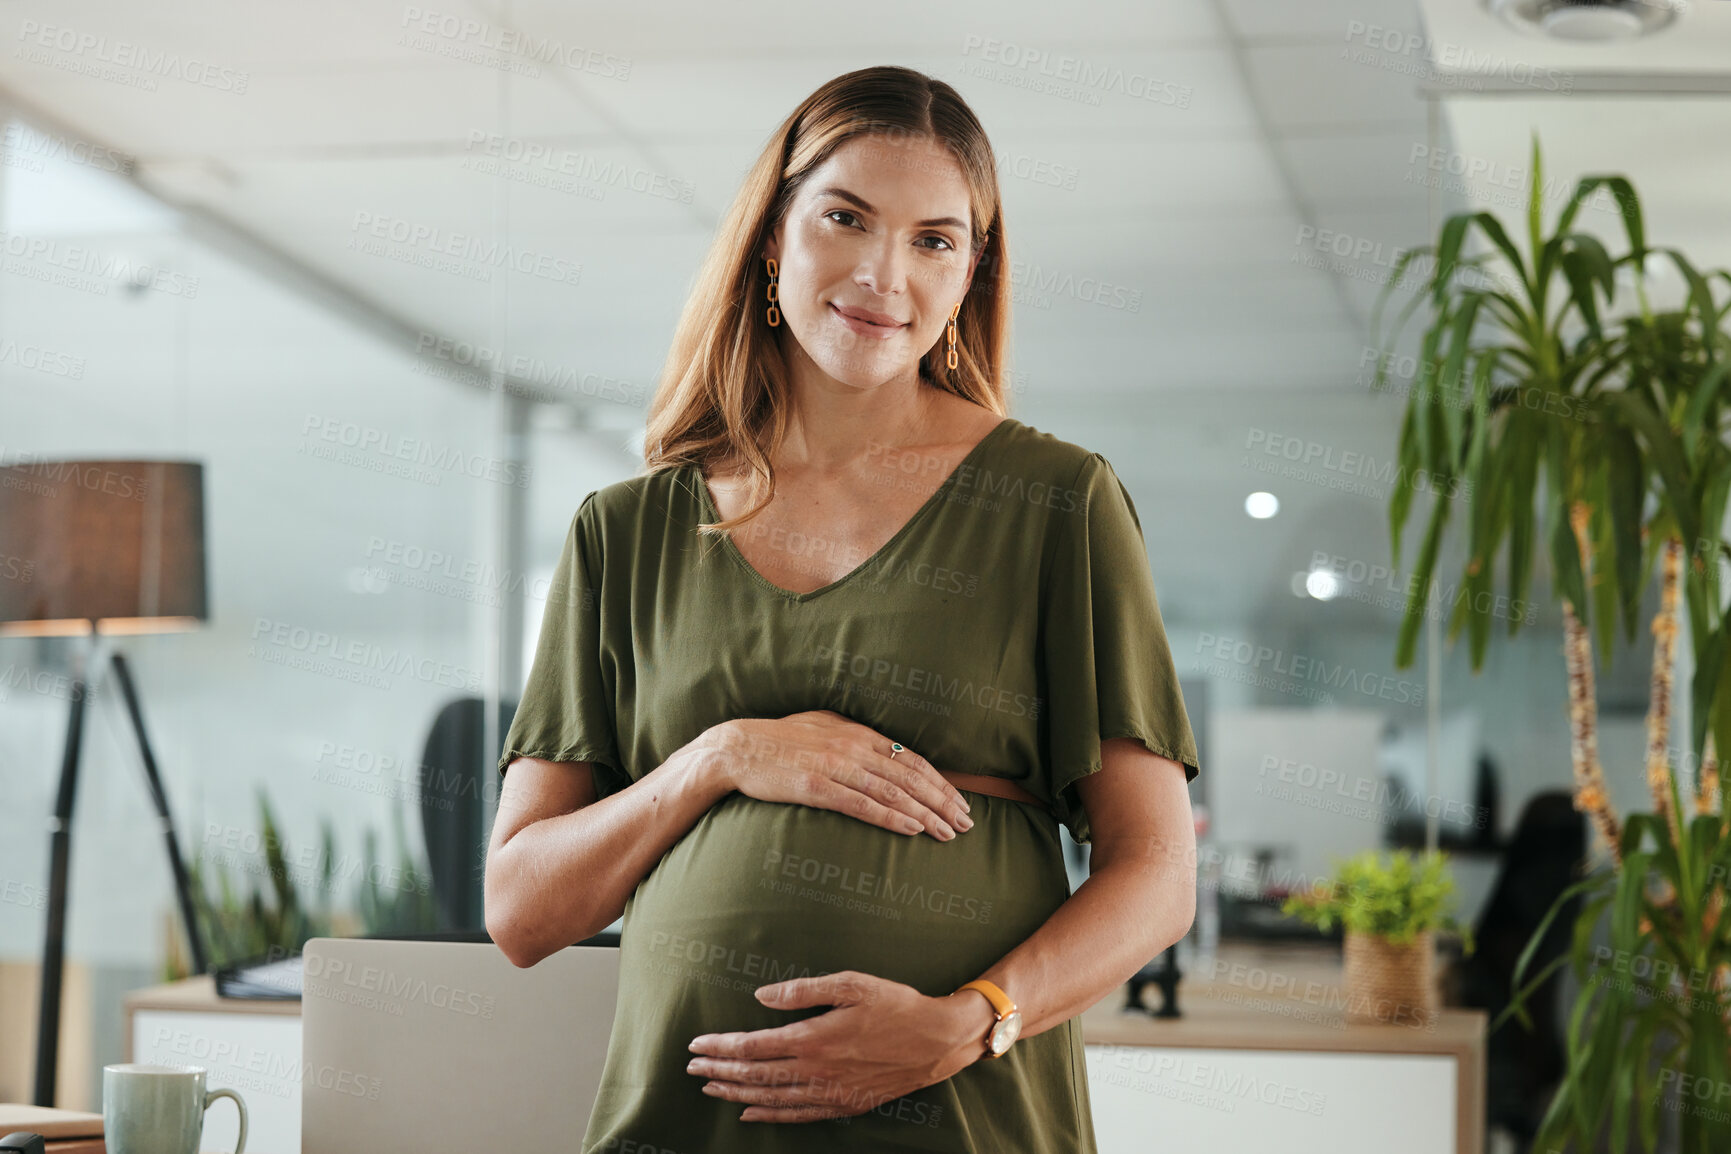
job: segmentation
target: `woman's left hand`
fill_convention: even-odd
[[[984,1054],[983,1041],[995,1015],[989,1002],[970,991],[960,996],[930,997],[907,985],[856,971],[841,971],[821,976],[792,979],[758,988],[755,995],[768,1007],[787,1010],[827,1005],[834,1009],[782,1026],[751,1031],[700,1035],[689,1044],[694,1056],[686,1071],[707,1079],[705,1093],[746,1105],[743,1121],[802,1122],[862,1114],[882,1103],[946,1079]]]

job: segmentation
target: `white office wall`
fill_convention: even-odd
[[[1263,846],[1275,853],[1270,880],[1307,879],[1330,873],[1333,858],[1381,844],[1383,824],[1368,817],[1379,774],[1380,712],[1362,709],[1303,709],[1284,707],[1220,709],[1210,719],[1210,742],[1217,774],[1212,793],[1215,843],[1231,853],[1250,853]]]

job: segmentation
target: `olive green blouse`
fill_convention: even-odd
[[[1090,841],[1089,821],[1071,785],[1101,767],[1101,740],[1124,735],[1183,765],[1188,780],[1199,773],[1197,752],[1157,603],[1140,521],[1129,494],[1105,457],[1008,417],[988,432],[934,494],[883,547],[846,576],[812,592],[780,590],[757,573],[730,540],[699,540],[697,522],[720,520],[695,465],[612,483],[584,497],[572,521],[550,587],[533,667],[498,764],[501,774],[515,757],[591,762],[598,799],[640,779],[709,727],[736,717],[779,717],[810,709],[830,708],[914,749],[938,768],[1006,777],[1051,803],[1078,842]]]

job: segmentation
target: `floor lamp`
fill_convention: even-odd
[[[0,467],[0,635],[92,637],[96,659],[72,680],[68,726],[51,829],[49,904],[41,972],[34,1103],[54,1106],[68,893],[71,824],[80,756],[86,693],[106,665],[112,668],[139,746],[152,802],[160,819],[195,974],[207,968],[187,870],[179,849],[166,796],[144,726],[136,685],[122,653],[103,661],[100,637],[188,630],[207,618],[202,464],[170,461],[32,459]]]

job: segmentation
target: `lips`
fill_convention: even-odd
[[[889,315],[858,308],[837,306],[832,302],[831,307],[844,316],[863,322],[887,328],[893,328],[902,327],[905,323]]]

